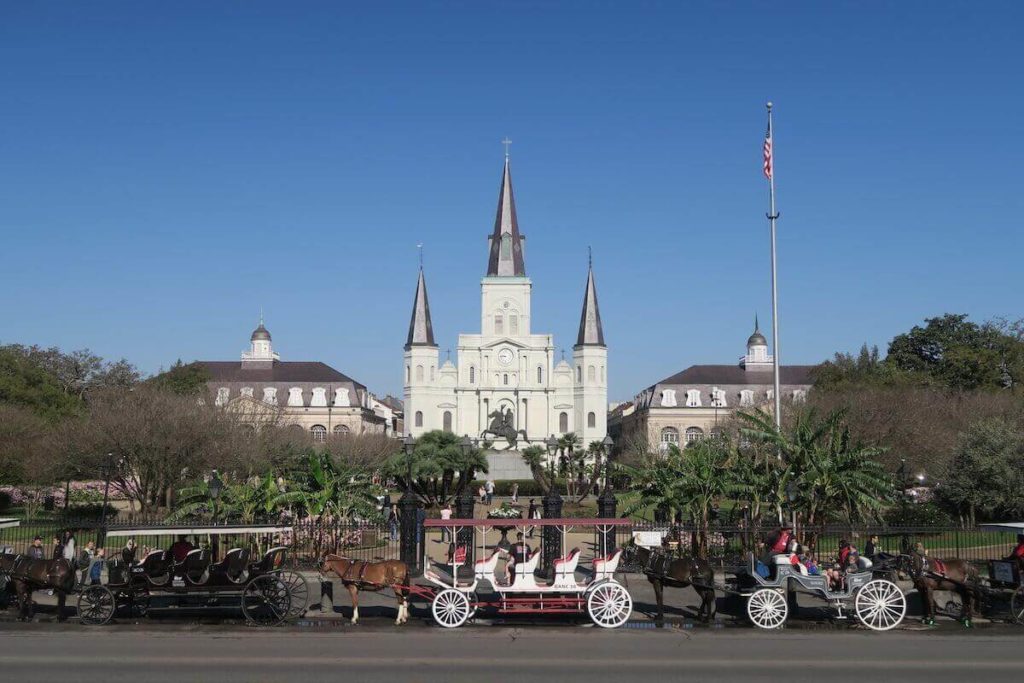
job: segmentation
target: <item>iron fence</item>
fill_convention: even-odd
[[[360,560],[399,559],[399,539],[386,525],[348,522],[301,521],[290,525],[291,532],[274,534],[233,534],[190,537],[191,542],[198,545],[209,544],[217,550],[246,545],[264,549],[277,544],[290,548],[289,561],[296,567],[312,568],[325,553],[336,553]],[[64,532],[71,531],[76,540],[76,554],[80,554],[88,542],[93,541],[98,548],[105,548],[108,559],[120,553],[129,539],[136,544],[135,558],[142,558],[149,550],[169,548],[177,539],[172,527],[186,525],[209,525],[209,520],[183,520],[170,524],[163,518],[147,515],[120,517],[104,529],[98,520],[91,518],[20,519],[20,526],[0,529],[0,548],[6,548],[15,553],[26,553],[37,536],[41,538],[44,557],[53,557],[55,540],[63,538]],[[147,532],[131,539],[127,537],[106,538],[105,531],[148,526]],[[168,527],[167,534],[159,533],[161,527]]]
[[[837,555],[840,542],[846,539],[863,553],[872,536],[878,537],[875,547],[875,553],[897,554],[909,552],[920,542],[931,557],[956,558],[979,564],[1008,556],[1016,544],[1016,536],[1010,532],[997,532],[951,526],[815,525],[799,527],[796,532],[797,539],[819,560],[831,560]],[[745,564],[748,552],[760,553],[763,541],[778,527],[747,527],[743,525],[724,525],[712,524],[709,529],[707,540],[707,555],[716,566],[733,566]],[[698,530],[692,525],[686,524],[675,527],[668,524],[638,522],[631,528],[619,529],[617,540],[620,546],[629,543],[634,532],[649,531],[663,534],[678,533],[684,548],[696,549],[698,541]]]

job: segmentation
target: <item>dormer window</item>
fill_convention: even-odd
[[[792,392],[792,401],[795,403],[804,403],[806,400],[806,390],[802,389],[797,389]]]
[[[263,400],[265,404],[277,406],[277,397],[276,393],[277,391],[276,387],[263,387]]]
[[[310,406],[317,407],[326,407],[327,405],[326,389],[322,387],[316,387],[312,389],[312,396]]]
[[[300,407],[304,405],[303,400],[303,393],[301,388],[297,387],[293,387],[289,389],[287,405],[293,407]]]
[[[686,407],[701,407],[701,399],[700,390],[693,389],[687,390]]]
[[[740,391],[740,405],[745,407],[754,406],[754,391],[747,389]]]
[[[712,395],[711,399],[713,407],[727,407],[726,400],[726,392],[717,388],[713,388],[712,391]]]
[[[675,390],[663,390],[661,396],[661,407],[676,407],[677,405],[676,393]]]
[[[254,391],[252,387],[242,387],[240,392],[242,397],[252,398]]]
[[[217,391],[217,395],[215,401],[215,405],[220,406],[226,405],[228,403],[230,394],[230,389],[227,387],[220,387]]]

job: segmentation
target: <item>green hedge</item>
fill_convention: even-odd
[[[526,480],[508,480],[495,482],[495,495],[505,497],[510,496],[514,484],[519,483],[519,488],[518,494],[521,501],[523,498],[544,496],[544,492],[539,484],[533,479]],[[484,480],[474,480],[471,484],[471,489],[475,495],[480,487],[484,484]],[[561,479],[556,480],[557,490],[564,495],[565,489],[565,481]]]

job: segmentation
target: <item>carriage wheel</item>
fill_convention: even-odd
[[[618,628],[627,622],[632,612],[632,600],[628,591],[621,584],[612,581],[601,584],[591,589],[587,598],[587,612],[594,624],[603,628]]]
[[[291,600],[290,593],[285,584],[278,580],[277,575],[263,575],[255,578],[248,583],[243,591],[241,605],[243,613],[249,623],[264,626],[271,626],[279,624],[286,619],[291,608]]]
[[[148,591],[143,591],[135,592],[129,592],[119,593],[119,597],[122,599],[122,604],[127,605],[129,615],[133,618],[142,618],[147,615],[150,605],[150,595]]]
[[[1024,585],[1021,585],[1013,594],[1011,598],[1011,622],[1019,624],[1024,624]]]
[[[900,624],[906,615],[907,603],[905,596],[898,586],[892,582],[884,579],[876,579],[869,582],[859,589],[855,597],[854,606],[857,617],[863,625],[873,630],[886,631],[896,627]]]
[[[472,610],[468,596],[464,592],[448,588],[438,593],[432,601],[432,613],[437,624],[445,628],[455,628],[464,624],[470,617]]]
[[[116,608],[116,601],[114,595],[106,586],[98,585],[90,585],[80,595],[78,603],[78,612],[80,623],[92,626],[104,625],[112,619]]]
[[[309,588],[306,579],[298,573],[286,570],[277,574],[279,581],[287,588],[290,599],[290,606],[286,618],[290,620],[301,618],[305,614],[309,600]]]
[[[747,614],[754,625],[763,629],[775,629],[781,627],[785,622],[788,616],[788,605],[785,594],[773,588],[761,588],[753,593],[747,600]]]

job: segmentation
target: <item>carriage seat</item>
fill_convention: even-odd
[[[175,570],[177,574],[184,577],[191,583],[195,585],[204,584],[209,577],[208,571],[211,561],[211,554],[209,549],[203,549],[201,548],[190,551],[183,560],[175,565]]]
[[[246,548],[233,548],[226,553],[225,557],[219,562],[210,566],[209,571],[210,576],[223,577],[233,583],[240,583],[244,582],[248,575],[247,568],[250,551]]]
[[[594,580],[609,578],[613,576],[617,569],[622,553],[622,549],[620,548],[606,556],[594,559],[592,563],[594,574]]]
[[[157,549],[149,552],[134,570],[140,572],[151,582],[158,585],[162,585],[168,581],[174,564],[173,556],[169,551]]]
[[[489,580],[494,580],[497,564],[502,552],[499,547],[493,551],[491,555],[484,559],[477,560],[474,564],[474,573],[476,577]]]
[[[273,571],[280,569],[284,566],[285,559],[288,549],[287,547],[279,546],[268,550],[260,560],[250,565],[249,570],[250,575],[256,575]]]
[[[538,549],[534,550],[526,560],[521,563],[517,563],[514,565],[515,575],[518,576],[522,575],[523,576],[532,575],[536,570],[539,562],[541,550],[539,547]]]
[[[456,570],[465,564],[467,556],[467,547],[464,545],[459,545],[455,547],[450,563]]]
[[[554,568],[554,580],[553,585],[557,586],[572,587],[576,585],[575,573],[581,554],[581,550],[577,547],[570,551],[566,556],[556,559],[553,564]]]

